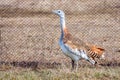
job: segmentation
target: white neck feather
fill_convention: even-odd
[[[65,24],[65,16],[60,16],[60,21],[61,33],[60,42],[62,42],[63,44],[64,33],[63,29],[66,27]]]
[[[60,24],[61,28],[65,28],[65,17],[60,17]]]

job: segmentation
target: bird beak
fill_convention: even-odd
[[[51,11],[56,14],[57,13],[56,10]]]

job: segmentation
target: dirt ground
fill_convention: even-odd
[[[60,35],[60,30],[59,17],[51,13],[31,12],[26,12],[20,13],[19,10],[16,14],[14,13],[7,13],[1,12],[0,16],[0,32],[1,36],[0,43],[0,64],[12,64],[13,66],[30,67],[35,67],[40,66],[44,67],[46,66],[47,68],[52,67],[58,66],[64,64],[69,65],[70,63],[70,59],[63,55],[63,54],[59,47],[58,42]],[[70,14],[68,15],[66,12],[66,25],[71,33],[72,33],[72,35],[79,38],[85,42],[97,45],[102,47],[106,50],[105,53],[106,60],[104,61],[100,61],[101,66],[120,66],[120,18],[119,13],[120,15],[120,8],[116,8],[111,10],[107,12],[102,13],[98,13],[86,14],[82,13],[74,15]],[[82,61],[84,65],[90,65],[89,63],[82,60],[84,61]]]

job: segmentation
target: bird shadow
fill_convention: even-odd
[[[52,62],[54,63],[46,62],[32,61],[22,61],[20,62],[16,61],[10,62],[1,61],[0,64],[0,70],[7,70],[11,69],[11,66],[14,67],[26,68],[30,68],[36,70],[37,69],[41,69],[39,70],[44,69],[58,69],[56,68],[61,67],[62,63],[60,63]],[[98,64],[104,67],[120,67],[120,62],[114,61],[109,61],[104,63]],[[84,66],[83,64],[82,66]]]
[[[32,61],[23,61],[19,62],[17,61],[9,62],[1,61],[0,64],[0,68],[3,68],[1,66],[5,65],[4,66],[4,67],[12,66],[13,67],[17,67],[26,68],[39,69],[46,69],[44,68],[51,69],[56,68],[62,64],[60,63],[53,62],[53,63],[48,62],[44,62]],[[12,67],[10,67],[10,68],[11,68]]]
[[[120,67],[120,62],[114,61],[109,61],[107,62],[99,64],[104,67]]]

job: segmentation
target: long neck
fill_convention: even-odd
[[[60,21],[61,31],[66,27],[65,24],[65,17],[60,17]]]
[[[64,35],[64,28],[66,27],[65,24],[65,17],[60,17],[60,21],[61,33],[60,41],[63,41]]]

